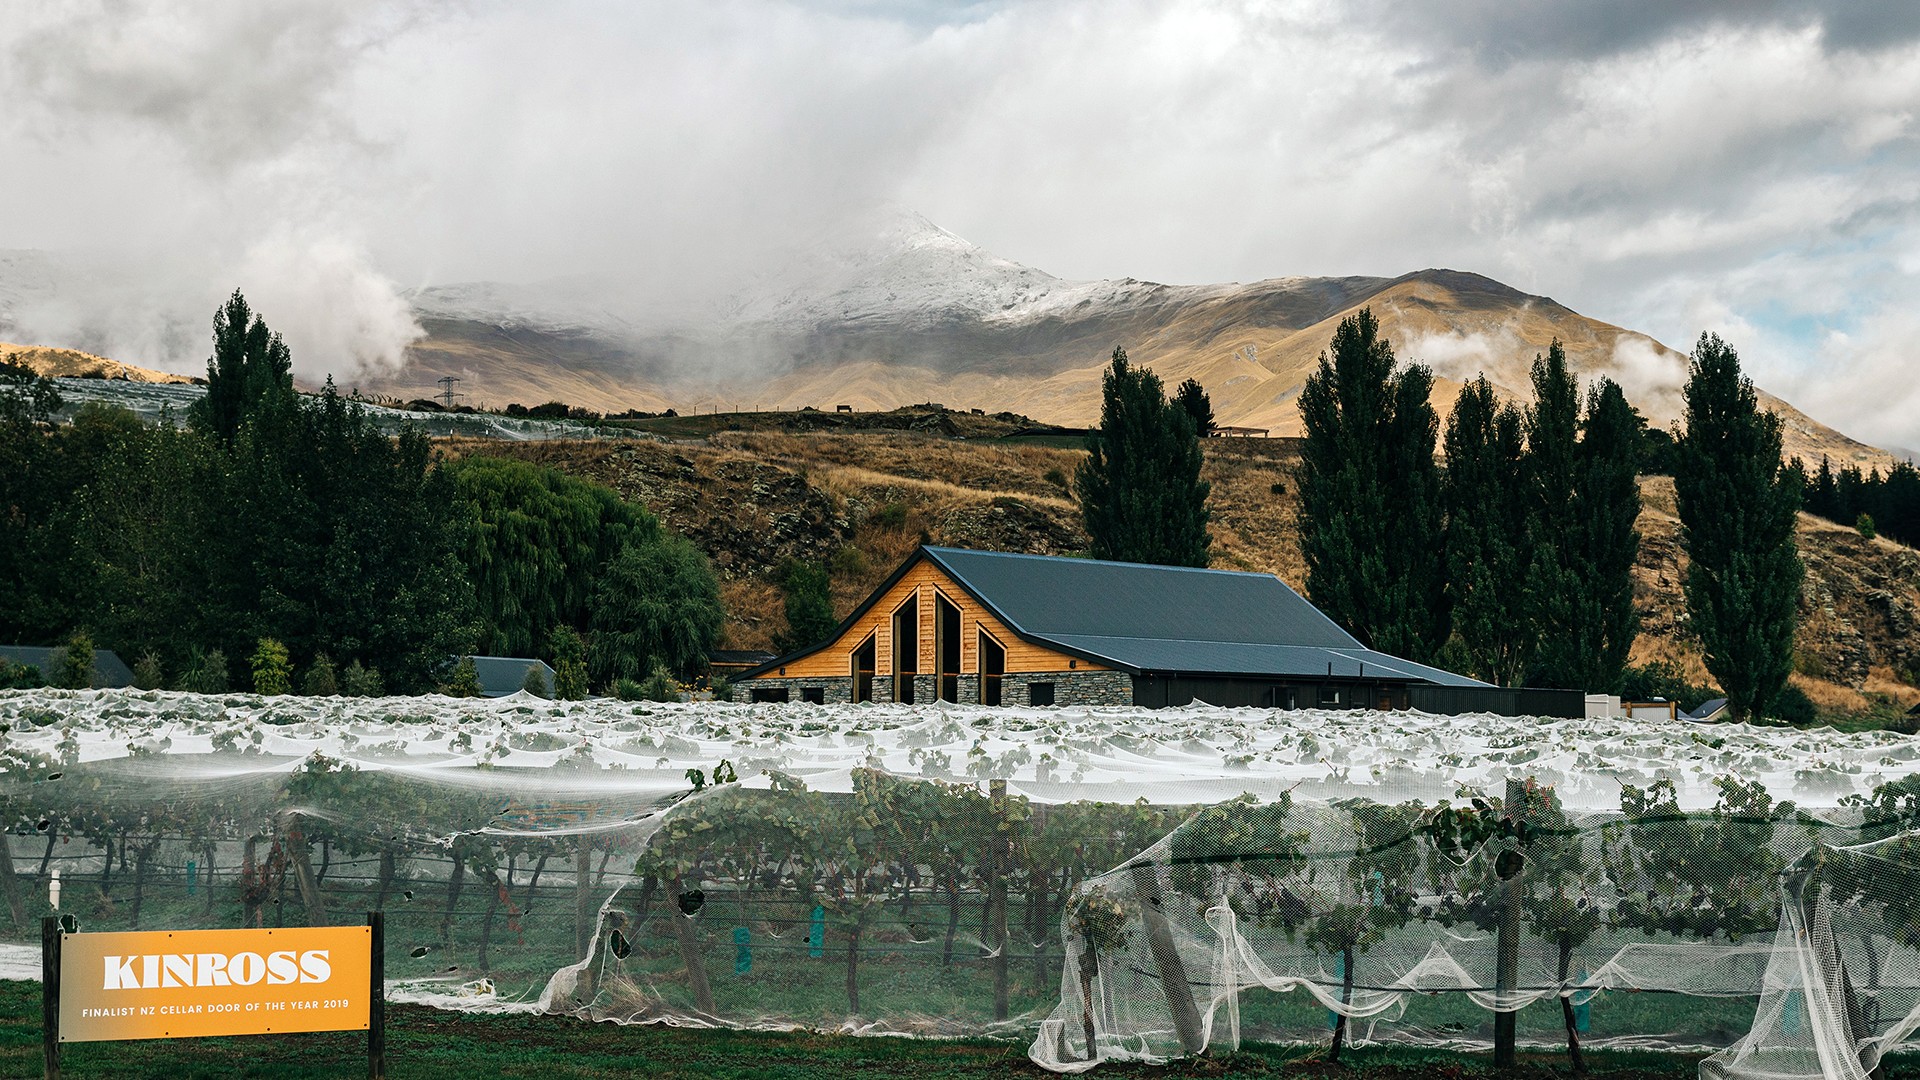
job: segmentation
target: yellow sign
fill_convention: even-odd
[[[62,1042],[99,1041],[365,1029],[369,1026],[371,983],[371,935],[368,926],[346,927],[61,934],[59,1031]]]

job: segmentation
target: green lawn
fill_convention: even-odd
[[[642,1076],[662,1080],[791,1080],[826,1076],[905,1077],[922,1080],[1048,1075],[1027,1061],[1024,1044],[971,1040],[938,1041],[820,1034],[711,1031],[601,1024],[544,1016],[469,1016],[414,1006],[393,1006],[389,1018],[389,1074],[397,1078],[580,1078]],[[72,1077],[243,1077],[302,1080],[364,1076],[364,1036],[346,1033],[69,1045],[63,1059],[65,1075]],[[1497,1076],[1485,1055],[1436,1050],[1366,1048],[1349,1052],[1345,1065],[1328,1063],[1319,1047],[1252,1045],[1237,1053],[1168,1067],[1106,1066],[1093,1075],[1130,1078],[1349,1077],[1355,1080],[1403,1080]],[[30,1077],[40,1075],[39,986],[32,983],[0,982],[0,1077]],[[1697,1057],[1688,1055],[1600,1051],[1589,1055],[1590,1075],[1611,1080],[1689,1080],[1697,1074]],[[1510,1075],[1540,1078],[1567,1075],[1564,1057],[1534,1052]],[[1888,1080],[1920,1077],[1920,1063],[1899,1060],[1886,1069]]]

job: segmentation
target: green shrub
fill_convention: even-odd
[[[1828,678],[1828,666],[1826,660],[1818,653],[1808,649],[1796,649],[1793,656],[1793,671],[1810,678],[1823,679]]]
[[[1871,540],[1877,536],[1877,531],[1873,518],[1868,514],[1863,512],[1856,517],[1855,528],[1862,537]]]
[[[630,702],[644,700],[644,690],[641,683],[633,679],[624,677],[616,680],[612,688],[613,696],[622,701]]]
[[[183,672],[176,686],[177,690],[203,694],[224,694],[230,689],[230,679],[227,660],[222,650],[215,649],[202,654],[196,650],[191,656],[187,670]]]
[[[139,690],[156,690],[163,689],[165,685],[164,675],[159,657],[153,650],[147,650],[137,660],[132,670],[134,685]]]
[[[585,645],[578,632],[564,626],[553,635],[556,674],[554,679],[553,696],[560,700],[584,700],[588,695],[588,679],[585,661]]]
[[[290,693],[292,668],[290,654],[285,645],[270,637],[263,637],[258,640],[255,652],[250,659],[254,692],[264,696],[275,696]]]
[[[341,678],[341,689],[346,696],[361,697],[379,697],[385,694],[384,681],[377,669],[365,666],[357,659],[350,663],[344,671]]]
[[[88,633],[77,629],[54,658],[55,682],[60,688],[73,689],[87,689],[92,687],[95,677],[95,644]]]
[[[1287,485],[1282,482],[1275,482],[1270,485],[1270,493],[1277,496],[1286,494],[1287,490]]]
[[[0,690],[11,689],[34,689],[44,686],[45,682],[38,667],[33,665],[22,665],[13,663],[0,657]]]
[[[1064,490],[1070,485],[1066,475],[1058,466],[1048,469],[1043,475],[1043,479],[1048,483],[1052,484]]]
[[[876,526],[889,529],[903,529],[907,523],[908,511],[904,504],[896,501],[884,504],[875,510],[869,520]]]
[[[526,676],[520,689],[537,697],[546,698],[551,696],[551,689],[542,667],[537,664],[529,666]]]
[[[664,665],[656,665],[649,677],[638,687],[643,700],[663,702],[680,701],[681,688]]]
[[[457,664],[449,681],[442,688],[442,692],[448,696],[463,698],[476,698],[482,696],[483,689],[478,678],[476,666],[471,656],[463,656]]]
[[[733,689],[730,680],[724,676],[713,676],[710,682],[710,689],[715,701],[731,701]]]
[[[830,561],[830,571],[833,576],[842,577],[857,577],[866,573],[870,567],[863,550],[851,544],[842,546],[836,550]]]
[[[336,696],[340,693],[338,673],[334,664],[324,652],[316,656],[313,664],[307,672],[302,685],[302,693],[307,696]]]
[[[1788,685],[1777,696],[1769,712],[1771,718],[1796,727],[1804,727],[1813,724],[1817,717],[1816,708],[1806,694],[1796,686]]]

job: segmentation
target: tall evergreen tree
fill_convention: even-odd
[[[1519,685],[1525,675],[1535,638],[1526,603],[1526,592],[1516,584],[1525,580],[1527,556],[1522,460],[1524,450],[1521,414],[1512,405],[1501,406],[1492,385],[1483,376],[1464,385],[1447,424],[1445,437],[1448,577],[1454,630],[1465,649],[1475,676],[1506,686]]]
[[[1641,507],[1637,475],[1643,422],[1615,382],[1604,378],[1588,392],[1576,465],[1571,561],[1579,591],[1565,683],[1575,688],[1611,693],[1618,690],[1640,622],[1634,605],[1632,572],[1640,547],[1637,521]]]
[[[270,330],[258,314],[254,312],[238,289],[214,316],[214,355],[209,359],[207,393],[189,408],[189,421],[195,428],[225,443],[233,442],[243,422],[267,408],[294,402],[290,353],[280,335]]]
[[[1690,562],[1684,585],[1692,628],[1704,645],[1706,666],[1726,693],[1736,720],[1765,716],[1786,684],[1791,667],[1802,566],[1795,543],[1795,522],[1802,495],[1783,470],[1781,422],[1776,415],[1760,410],[1752,383],[1742,375],[1736,351],[1716,335],[1704,333],[1694,349],[1686,392],[1686,430],[1678,444],[1675,482],[1683,545]]]
[[[71,509],[76,480],[65,466],[51,430],[55,413],[64,406],[55,383],[26,369],[0,362],[0,599],[0,641],[50,641],[76,624],[69,602],[82,575],[74,572],[82,546]]]
[[[1116,348],[1103,381],[1103,402],[1099,437],[1088,441],[1089,456],[1076,470],[1073,482],[1095,559],[1182,566],[1206,566],[1209,560],[1208,510],[1205,503],[1211,485],[1200,478],[1202,454],[1193,420],[1183,407],[1166,399],[1161,380],[1148,369],[1132,367],[1123,348]]]
[[[1211,407],[1210,398],[1202,385],[1196,379],[1188,378],[1180,384],[1175,393],[1175,400],[1193,420],[1197,436],[1201,438],[1210,437],[1216,429],[1215,417]]]
[[[816,563],[793,561],[782,569],[780,581],[784,596],[784,612],[787,624],[786,632],[775,634],[774,645],[783,654],[825,641],[837,627],[839,621],[835,615],[828,571]]]
[[[1315,372],[1308,377],[1299,399],[1306,435],[1295,480],[1299,498],[1298,523],[1307,569],[1306,589],[1316,605],[1371,647],[1421,661],[1432,659],[1448,637],[1445,585],[1447,556],[1439,474],[1434,458],[1439,424],[1430,404],[1431,374],[1416,364],[1396,374],[1394,352],[1368,309],[1340,323]]]
[[[1578,677],[1580,646],[1575,625],[1580,607],[1580,582],[1572,537],[1577,527],[1575,493],[1578,478],[1580,402],[1577,384],[1568,367],[1562,345],[1555,339],[1545,356],[1536,356],[1531,372],[1534,401],[1525,409],[1528,567],[1524,581],[1530,621],[1539,637],[1527,675],[1528,685],[1583,689]]]
[[[1836,481],[1829,457],[1823,453],[1819,469],[1804,496],[1805,509],[1809,512],[1830,520],[1836,520],[1839,512],[1839,502]]]

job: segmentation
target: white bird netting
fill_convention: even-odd
[[[32,941],[36,916],[58,910],[87,930],[344,922],[384,909],[394,991],[458,1008],[542,1008],[618,1020],[1030,1037],[1035,1061],[1064,1072],[1118,1059],[1159,1060],[1254,1039],[1487,1044],[1510,1021],[1521,1043],[1719,1048],[1702,1070],[1711,1077],[1861,1076],[1912,1032],[1920,999],[1920,843],[1903,830],[1920,821],[1920,740],[1896,734],[1706,727],[1661,720],[1543,720],[1367,712],[591,703],[502,700],[212,697],[156,692],[0,692],[4,895],[14,941]]]

